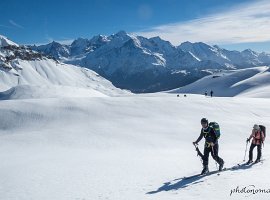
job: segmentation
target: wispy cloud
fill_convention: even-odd
[[[52,40],[48,40],[44,42],[32,43],[27,44],[30,45],[35,45],[40,46],[41,45],[45,45],[54,41],[59,43],[63,45],[70,45],[74,40],[75,39],[60,40],[56,40],[50,39]]]
[[[66,45],[70,45],[74,40],[75,39],[64,39],[62,40],[56,40],[58,43]]]
[[[0,27],[7,28],[13,28],[11,27],[6,25],[0,24]]]
[[[53,42],[54,40],[49,34],[45,34],[45,37],[48,42]]]
[[[149,5],[143,4],[138,8],[138,9],[137,13],[139,18],[144,20],[148,20],[148,19],[152,18],[153,13],[152,9]]]
[[[36,44],[39,45],[50,43],[54,41],[60,43],[60,44],[69,45],[74,41],[74,39],[66,38],[64,38],[56,39],[47,34],[45,34],[45,38],[47,42]]]
[[[149,29],[136,32],[136,34],[148,37],[160,36],[162,38],[169,41],[175,45],[179,45],[181,42],[188,41],[194,42],[201,41],[213,44],[231,44],[235,43],[258,42],[270,41],[270,1],[266,0],[262,0],[247,4],[241,4],[221,13],[213,14],[205,17],[184,22],[169,24],[153,27]]]
[[[9,22],[10,24],[17,28],[23,29],[24,27],[20,25],[13,20],[10,19]]]

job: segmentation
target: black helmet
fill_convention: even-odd
[[[202,118],[201,121],[201,123],[207,123],[208,125],[208,120],[206,118]]]

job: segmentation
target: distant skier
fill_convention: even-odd
[[[202,118],[201,121],[202,128],[201,131],[200,135],[196,141],[192,143],[195,145],[198,145],[198,143],[204,136],[205,140],[204,150],[203,157],[203,169],[201,173],[202,174],[209,172],[208,166],[209,156],[210,151],[213,158],[219,165],[219,171],[221,171],[223,169],[224,163],[223,159],[218,156],[218,150],[219,146],[218,143],[218,139],[213,128],[209,126],[208,121],[206,118]]]
[[[212,98],[213,94],[213,91],[211,90],[210,95]]]
[[[253,161],[253,150],[257,145],[257,158],[255,162],[255,163],[259,162],[261,158],[261,151],[262,143],[263,143],[265,138],[265,134],[261,129],[259,125],[255,124],[253,127],[253,128],[252,132],[250,136],[247,140],[248,143],[252,137],[253,138],[251,144],[249,152],[249,159],[247,163],[248,164],[252,163]]]
[[[207,96],[208,95],[206,90],[205,92],[205,96]]]

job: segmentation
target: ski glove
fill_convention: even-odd
[[[248,137],[246,141],[248,144],[250,141],[250,139]]]

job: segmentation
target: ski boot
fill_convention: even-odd
[[[254,162],[251,160],[247,160],[249,161],[245,164],[248,165],[252,163]]]
[[[224,161],[222,160],[219,164],[219,171],[222,171],[224,166]]]
[[[207,174],[209,171],[207,164],[205,167],[204,165],[203,171],[202,169],[201,175]]]

